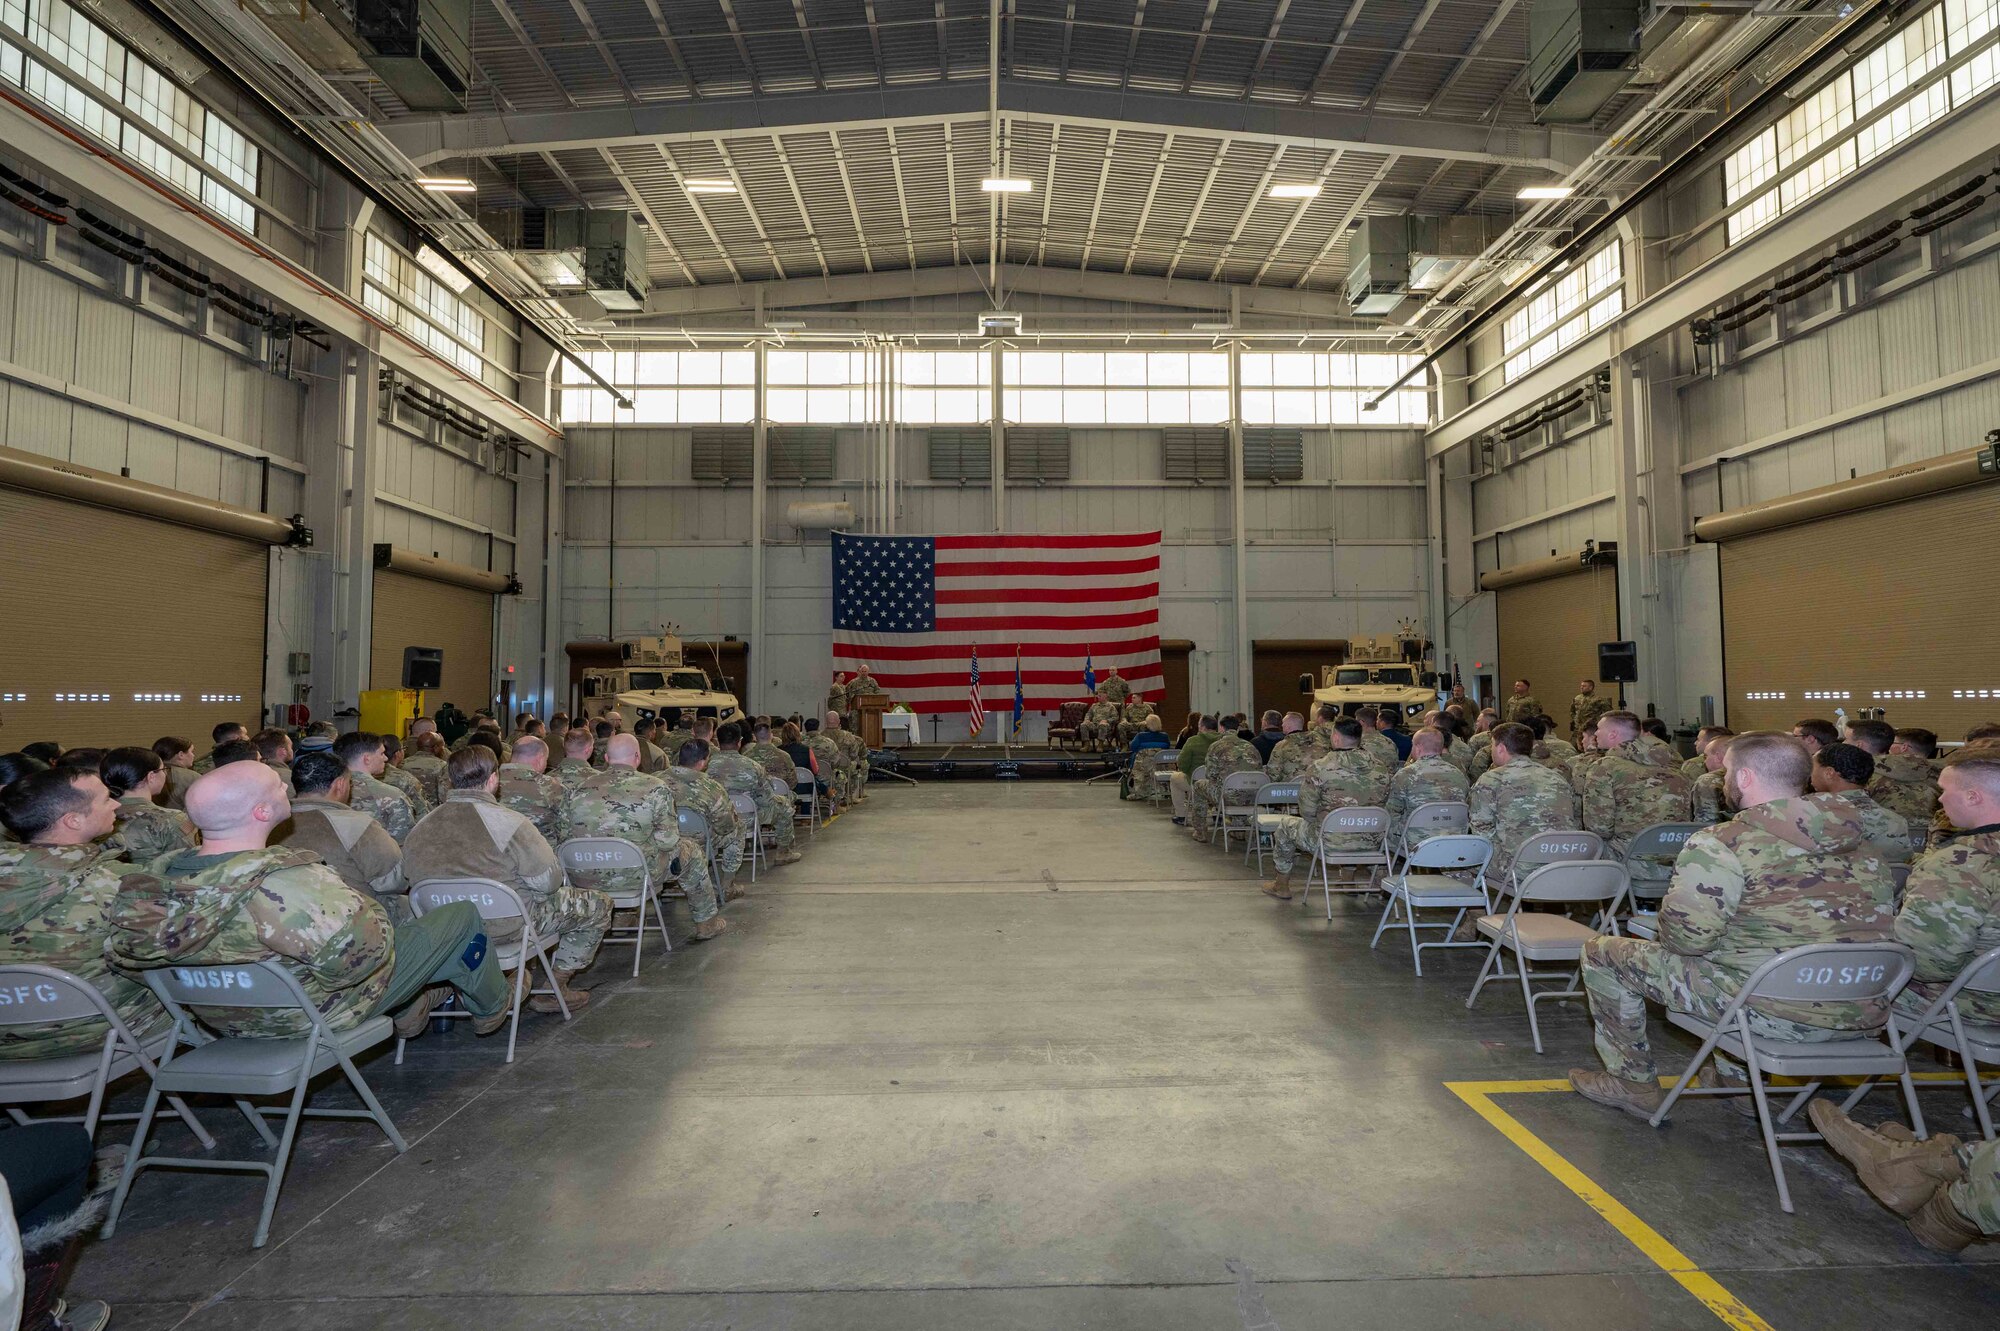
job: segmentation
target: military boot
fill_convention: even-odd
[[[1924,1246],[1938,1252],[1950,1254],[1960,1252],[1983,1235],[1980,1229],[1959,1211],[1952,1201],[1949,1186],[1938,1186],[1922,1207],[1908,1219],[1908,1230]]]
[[[693,940],[697,942],[708,941],[731,929],[731,925],[722,915],[718,914],[709,919],[695,924],[692,934]]]
[[[1588,1100],[1617,1109],[1639,1118],[1650,1119],[1665,1100],[1665,1092],[1653,1081],[1632,1081],[1617,1076],[1604,1069],[1579,1069],[1570,1069],[1568,1078],[1574,1090]]]
[[[555,986],[560,992],[571,1016],[588,1006],[591,997],[587,991],[572,988],[569,983],[576,971],[556,971],[554,976]],[[542,1014],[559,1014],[564,1010],[554,993],[535,996],[529,1003],[530,1010]]]
[[[802,855],[796,850],[779,850],[773,849],[767,856],[766,861],[767,867],[780,867],[797,863],[802,859]]]
[[[1905,1217],[1913,1216],[1942,1188],[1964,1176],[1956,1154],[1961,1141],[1951,1134],[1941,1134],[1924,1141],[1900,1141],[1856,1123],[1832,1101],[1815,1099],[1808,1107],[1809,1117],[1830,1148],[1855,1167],[1864,1187],[1888,1208]]]
[[[1737,1095],[1718,1097],[1734,1113],[1747,1118],[1756,1119],[1755,1099],[1747,1079],[1738,1079],[1724,1075],[1713,1060],[1702,1067],[1694,1084],[1699,1087],[1713,1089],[1725,1089],[1742,1092]]]
[[[1292,874],[1287,872],[1276,873],[1270,881],[1263,885],[1262,892],[1279,900],[1290,901],[1293,896],[1291,884]]]
[[[433,991],[427,988],[422,990],[393,1018],[392,1027],[396,1036],[404,1040],[414,1039],[423,1034],[434,1004]]]
[[[720,876],[720,884],[722,888],[721,900],[726,902],[743,898],[749,895],[747,887],[738,885],[736,872],[726,871]]]

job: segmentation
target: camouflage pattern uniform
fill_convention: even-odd
[[[170,765],[166,768],[168,779],[167,784],[161,795],[161,801],[166,807],[177,810],[184,810],[187,790],[201,774],[191,767],[179,767]]]
[[[1890,865],[1908,865],[1915,850],[1921,849],[1921,832],[1913,846],[1909,822],[1903,817],[1881,805],[1864,790],[1840,792],[1832,797],[1852,810],[1861,823],[1864,839],[1875,854]]]
[[[1690,781],[1698,780],[1707,770],[1705,756],[1698,754],[1680,763],[1679,772]]]
[[[1665,746],[1645,736],[1618,746],[1590,765],[1581,790],[1582,826],[1602,837],[1621,861],[1628,843],[1636,833],[1654,824],[1690,821],[1692,808],[1689,784],[1678,772],[1677,765],[1667,766],[1652,760],[1654,750],[1664,752]],[[1661,891],[1672,875],[1671,866],[1646,859],[1626,865],[1636,893],[1650,895]]]
[[[392,786],[362,771],[350,771],[352,790],[349,807],[375,817],[399,845],[404,842],[415,822],[415,814],[408,800]]]
[[[1320,823],[1327,814],[1346,807],[1383,807],[1389,793],[1389,774],[1359,749],[1337,750],[1316,764],[1301,782],[1300,815],[1284,818],[1274,838],[1274,865],[1281,878],[1291,873],[1298,852],[1304,851],[1310,859],[1320,835]],[[1329,852],[1344,853],[1375,849],[1373,837],[1354,835],[1329,835],[1324,839]]]
[[[1097,699],[1108,702],[1121,709],[1130,697],[1131,687],[1128,680],[1116,675],[1110,675],[1097,684],[1094,692]]]
[[[702,814],[708,823],[715,861],[726,886],[741,866],[744,831],[726,791],[719,783],[705,773],[674,765],[660,778],[672,793],[678,809],[691,809]]]
[[[1565,761],[1561,769],[1569,780],[1574,790],[1580,797],[1590,768],[1605,755],[1601,749],[1581,750],[1572,758]]]
[[[1897,1001],[1898,1010],[1918,1014],[1974,957],[2000,944],[2000,824],[1962,834],[1946,845],[1923,855],[1912,866],[1894,933],[1897,939],[1916,950],[1916,968],[1911,983]],[[2000,995],[1965,990],[1956,1001],[1968,1021],[2000,1025]]]
[[[1263,774],[1263,762],[1254,745],[1232,733],[1225,733],[1213,743],[1205,758],[1206,773],[1203,781],[1193,786],[1191,796],[1190,824],[1197,840],[1207,840],[1210,819],[1221,804],[1223,782],[1226,776],[1244,772]]]
[[[401,866],[401,849],[373,817],[321,796],[308,794],[293,801],[291,817],[276,829],[270,843],[317,856],[351,888],[379,901],[395,923],[411,918]]]
[[[1566,741],[1552,737],[1537,741],[1533,748],[1532,757],[1538,762],[1560,772],[1565,771],[1568,761],[1577,755],[1578,750]]]
[[[1510,695],[1503,704],[1503,720],[1507,722],[1523,722],[1529,716],[1541,714],[1542,710],[1541,705],[1531,694],[1516,696]]]
[[[1396,771],[1390,782],[1385,807],[1389,817],[1389,845],[1400,846],[1410,812],[1425,804],[1434,802],[1463,803],[1468,801],[1469,785],[1463,773],[1439,756],[1414,757],[1410,763]]]
[[[1714,1021],[1754,969],[1783,950],[1812,943],[1876,944],[1888,940],[1894,925],[1893,886],[1888,867],[1865,844],[1859,820],[1847,805],[1823,794],[1770,801],[1691,835],[1674,866],[1672,885],[1661,905],[1659,942],[1603,935],[1585,944],[1581,971],[1596,1028],[1596,1046],[1609,1072],[1630,1081],[1653,1082],[1657,1069],[1646,1038],[1646,999]],[[1752,1032],[1778,1040],[1820,1042],[1882,1027],[1888,1016],[1888,1002],[1758,1000],[1747,1011]]]
[[[1155,779],[1163,761],[1177,761],[1178,752],[1172,748],[1157,747],[1142,750],[1134,755],[1122,798],[1147,798],[1152,794],[1157,784]]]
[[[641,759],[638,770],[645,774],[656,775],[670,765],[666,753],[650,741],[640,739]]]
[[[501,804],[525,816],[553,847],[565,839],[560,832],[559,812],[566,793],[564,786],[556,778],[535,771],[526,765],[509,763],[499,767],[496,797]]]
[[[1939,807],[1937,776],[1926,760],[1909,754],[1891,753],[1875,758],[1875,774],[1867,788],[1868,793],[1885,808],[1900,814],[1913,826],[1926,826]]]
[[[773,741],[763,741],[747,744],[742,752],[764,768],[767,776],[781,780],[789,790],[796,786],[796,766],[791,757]]]
[[[1632,749],[1635,760],[1653,766],[1678,772],[1683,760],[1675,749],[1653,736],[1643,732],[1626,747]]]
[[[1152,703],[1141,701],[1126,701],[1122,706],[1117,731],[1117,743],[1120,748],[1128,747],[1134,735],[1144,728],[1147,717],[1153,714],[1154,709]]]
[[[420,818],[429,812],[434,803],[421,783],[399,765],[391,764],[386,766],[380,780],[404,796],[410,807],[415,818]]]
[[[1091,704],[1079,729],[1079,738],[1085,745],[1108,749],[1116,740],[1120,710],[1118,705],[1101,698]]]
[[[566,795],[596,775],[597,771],[585,760],[564,757],[552,774]]]
[[[1364,727],[1362,736],[1361,747],[1379,764],[1392,774],[1402,766],[1402,761],[1394,741],[1380,731]]]
[[[719,909],[699,842],[679,835],[676,805],[673,793],[662,779],[626,767],[611,767],[564,795],[558,817],[562,839],[591,836],[620,838],[633,844],[644,856],[655,886],[677,881],[688,901],[691,917],[697,925],[713,917]],[[641,888],[630,871],[609,870],[591,874],[583,883],[610,893],[627,893]]]
[[[1465,773],[1471,782],[1476,782],[1492,768],[1493,743],[1478,744],[1475,739],[1472,749],[1472,757]]]
[[[405,774],[415,778],[422,789],[429,808],[434,808],[442,804],[447,786],[447,766],[444,760],[427,753],[417,752],[405,756],[403,768]]]
[[[863,672],[850,678],[845,691],[845,706],[838,709],[845,723],[849,710],[858,705],[858,700],[866,695],[884,692],[878,681],[870,674]]]
[[[804,741],[817,766],[817,778],[833,795],[836,802],[844,806],[849,803],[845,770],[845,761],[838,743],[823,729],[806,735]]]
[[[850,803],[857,803],[867,798],[866,789],[870,769],[869,750],[859,733],[843,728],[833,733],[832,738],[838,747],[845,762],[850,786]]]
[[[0,842],[0,964],[38,964],[61,970],[94,986],[142,1043],[160,1033],[170,1023],[164,1010],[148,989],[110,969],[104,954],[108,916],[124,876],[137,870],[116,858],[116,852],[102,846],[37,846]],[[102,1047],[105,1025],[94,1020],[39,1025],[0,1026],[0,1060],[49,1058],[95,1053]]]
[[[1961,1144],[1956,1154],[1966,1177],[1950,1185],[1948,1192],[1949,1199],[1956,1209],[1988,1236],[2000,1235],[2000,1140]]]
[[[1547,831],[1576,831],[1579,819],[1576,795],[1560,773],[1530,759],[1516,758],[1503,766],[1492,768],[1473,785],[1469,793],[1470,818],[1469,831],[1488,840],[1494,848],[1486,870],[1486,880],[1497,888],[1510,887],[1513,855],[1526,839]]]
[[[1609,697],[1593,693],[1589,695],[1578,693],[1573,699],[1570,717],[1570,737],[1573,744],[1580,745],[1584,730],[1591,724],[1614,709],[1612,701]]]
[[[847,711],[848,686],[844,681],[829,685],[829,691],[825,697],[823,711],[840,712],[843,716]]]
[[[1714,772],[1705,772],[1694,781],[1691,793],[1692,812],[1690,821],[1702,825],[1710,825],[1728,820],[1733,814],[1725,790],[1725,773],[1719,770]]]
[[[732,794],[743,793],[755,801],[759,826],[774,829],[777,849],[782,853],[793,851],[793,812],[790,797],[775,795],[770,784],[769,774],[763,765],[739,752],[721,750],[712,756],[706,773]]]
[[[144,864],[163,856],[194,848],[198,841],[196,830],[185,814],[162,807],[143,795],[127,794],[119,799],[114,831],[103,842],[113,853],[122,852],[133,864]]]
[[[679,753],[683,745],[693,739],[692,730],[683,727],[667,731],[660,746],[666,760],[666,765],[671,766],[678,762]]]
[[[1321,754],[1315,754],[1310,747],[1312,741],[1305,732],[1285,736],[1273,749],[1266,765],[1267,778],[1274,783],[1301,780]]]

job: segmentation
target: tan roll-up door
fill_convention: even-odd
[[[261,723],[269,554],[265,544],[19,490],[0,490],[0,724],[0,751],[47,739],[68,747],[147,746],[164,735],[181,736],[206,753],[213,725],[235,719],[254,729]]]
[[[1504,587],[1495,593],[1499,658],[1496,686],[1502,699],[1510,693],[1514,679],[1526,678],[1545,711],[1567,730],[1570,701],[1581,678],[1598,678],[1597,644],[1619,639],[1616,566],[1606,563],[1562,575]],[[1599,692],[1615,697],[1615,686]]]
[[[1958,739],[1970,725],[2000,719],[2000,613],[1994,610],[1990,572],[2000,558],[2000,487],[1986,484],[1729,540],[1720,549],[1727,721],[1734,729],[1787,729],[1799,719],[1880,706],[1894,725],[1930,728],[1946,739]]]
[[[374,573],[370,688],[392,689],[401,687],[404,649],[412,645],[443,650],[442,688],[427,696],[426,708],[433,712],[447,701],[467,712],[492,706],[494,694],[492,663],[494,600],[492,593],[379,568]]]

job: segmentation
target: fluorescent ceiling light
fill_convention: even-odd
[[[686,178],[683,182],[685,192],[692,195],[704,194],[723,195],[732,195],[738,193],[737,185],[732,180],[723,178]]]
[[[1570,197],[1574,191],[1571,187],[1564,185],[1525,186],[1516,194],[1519,200],[1555,200]]]
[[[1232,330],[1233,326],[1230,322],[1197,322],[1191,325],[1193,331],[1202,332],[1224,332]]]
[[[1269,191],[1269,197],[1275,199],[1308,199],[1317,197],[1321,192],[1321,185],[1315,182],[1303,183],[1277,183],[1272,185]]]
[[[981,192],[996,193],[1018,193],[1023,194],[1031,192],[1033,187],[1032,181],[1024,178],[989,177],[981,179],[980,186]]]
[[[437,279],[455,292],[461,294],[472,285],[472,278],[435,249],[425,245],[419,247],[415,256],[418,263]]]
[[[430,192],[447,193],[476,193],[477,185],[467,177],[441,177],[419,176],[416,181],[422,188]]]

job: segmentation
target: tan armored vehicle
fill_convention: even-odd
[[[615,708],[630,722],[642,717],[659,717],[684,724],[697,717],[713,717],[719,724],[742,716],[739,700],[733,694],[718,688],[700,667],[686,664],[681,640],[675,635],[636,638],[619,643],[622,659],[620,667],[586,669],[582,682],[584,715],[593,719]]]
[[[1323,667],[1317,686],[1309,673],[1299,676],[1300,691],[1311,695],[1315,704],[1336,704],[1342,716],[1350,716],[1363,704],[1394,708],[1407,724],[1438,705],[1438,677],[1430,657],[1430,644],[1416,632],[1414,624],[1406,624],[1398,634],[1357,638],[1350,643],[1347,659],[1340,665]]]

